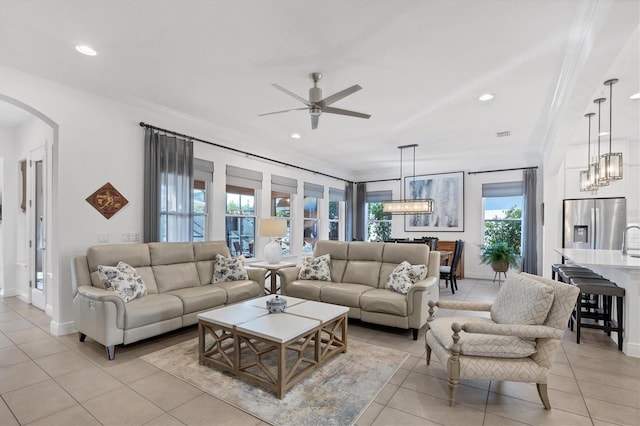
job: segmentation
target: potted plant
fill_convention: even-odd
[[[511,265],[516,268],[519,267],[519,257],[514,249],[505,242],[499,242],[481,247],[481,262],[490,265],[495,272],[506,272]]]

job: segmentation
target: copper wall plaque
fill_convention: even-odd
[[[105,218],[109,219],[128,203],[127,199],[108,182],[87,198],[86,201],[102,214]]]

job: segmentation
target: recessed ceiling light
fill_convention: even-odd
[[[630,99],[635,100],[636,100],[640,99],[640,92],[636,93],[630,96]]]
[[[298,133],[292,133],[291,136],[291,138],[296,139],[300,139],[301,137],[302,136]]]
[[[97,52],[92,48],[88,46],[82,45],[78,45],[74,47],[77,51],[85,55],[90,56],[96,56]]]
[[[481,101],[488,101],[492,99],[493,99],[494,95],[490,93],[484,93],[486,94],[482,94],[478,99]]]

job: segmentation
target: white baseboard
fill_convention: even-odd
[[[53,306],[49,304],[48,304],[46,305],[45,306],[45,312],[49,317],[53,317]]]
[[[56,336],[60,336],[75,333],[76,331],[73,320],[69,322],[63,323],[59,323],[51,320],[50,325],[50,332]]]
[[[626,342],[628,343],[623,343],[623,350],[626,345],[626,350],[625,355],[632,357],[639,358],[640,358],[640,344],[636,343]]]
[[[0,298],[6,298],[18,296],[19,293],[18,293],[17,289],[13,288],[4,288],[0,290]]]

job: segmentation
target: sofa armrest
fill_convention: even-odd
[[[443,300],[435,302],[430,301],[429,307],[433,302],[433,306],[444,309],[458,310],[477,311],[490,311],[492,304],[487,303],[471,302],[461,301]]]
[[[246,268],[248,275],[250,280],[256,281],[260,286],[262,288],[266,287],[265,286],[265,278],[267,271],[266,269],[262,268],[256,268],[250,267],[252,268]]]
[[[76,296],[100,303],[112,303],[115,307],[117,315],[116,318],[116,324],[118,328],[124,328],[125,304],[124,300],[115,294],[115,292],[90,286],[82,286],[78,288]]]
[[[424,280],[419,281],[410,287],[407,296],[408,319],[410,328],[419,329],[427,322],[427,305],[429,300],[437,297],[438,287],[437,289],[438,281],[437,277],[431,277],[427,276]]]
[[[297,280],[300,269],[299,265],[294,267],[290,267],[279,269],[278,273],[279,273],[281,289],[281,293],[285,295],[287,294],[286,289],[288,283]]]
[[[564,331],[556,328],[540,325],[534,325],[486,323],[469,323],[461,325],[462,330],[468,333],[476,333],[507,336],[515,336],[526,339],[548,338],[549,339],[561,339]]]

